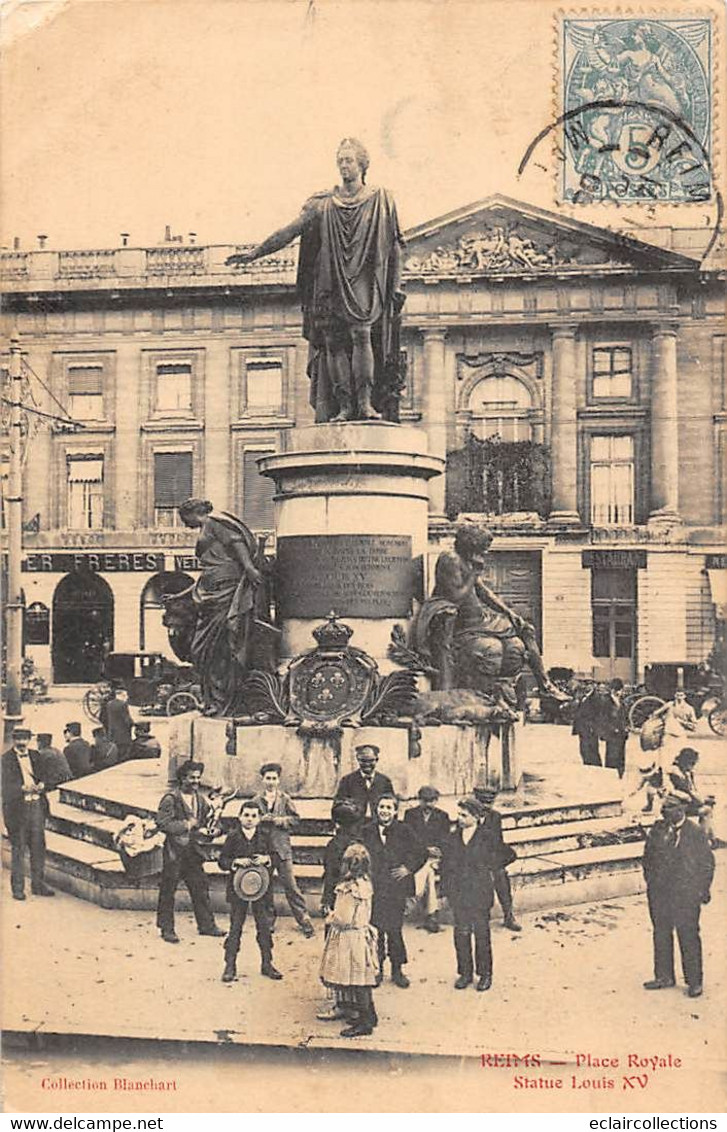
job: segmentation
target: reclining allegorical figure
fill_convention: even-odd
[[[527,662],[542,692],[559,699],[568,699],[547,677],[533,626],[503,602],[482,580],[486,555],[493,539],[489,531],[474,524],[464,524],[457,529],[453,552],[440,553],[435,570],[435,586],[431,597],[424,602],[413,627],[413,646],[438,671],[437,688],[442,689],[469,688],[512,704],[513,698],[508,690]]]

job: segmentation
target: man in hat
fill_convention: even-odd
[[[274,870],[282,882],[289,907],[300,929],[307,938],[314,936],[314,928],[309,916],[305,900],[297,884],[293,870],[293,855],[290,834],[300,820],[298,812],[290,796],[280,789],[281,765],[270,761],[259,768],[264,788],[255,798],[261,809],[261,826],[268,831]]]
[[[40,760],[41,774],[42,779],[48,791],[55,789],[62,783],[71,779],[72,775],[68,762],[64,754],[52,745],[53,737],[51,733],[37,733],[37,747]]]
[[[210,804],[199,790],[205,764],[186,759],[178,768],[176,774],[178,785],[163,796],[159,804],[156,820],[158,828],[166,834],[157,913],[157,925],[165,942],[175,944],[180,942],[175,930],[174,906],[176,889],[183,880],[189,891],[199,934],[220,937],[226,933],[215,924],[210,901],[208,882],[203,865],[208,856],[206,838],[198,832],[207,822],[211,812]]]
[[[715,801],[714,795],[703,795],[698,789],[695,776],[695,768],[700,756],[694,748],[684,747],[679,752],[667,773],[669,781],[671,795],[679,799],[684,807],[687,817],[696,817],[711,846],[714,844],[713,816]]]
[[[458,974],[454,987],[460,991],[471,985],[476,974],[478,979],[476,990],[483,992],[491,988],[493,967],[490,927],[490,910],[494,899],[493,868],[497,868],[497,857],[493,853],[492,839],[481,826],[483,808],[475,797],[465,797],[458,805],[457,828],[450,836],[444,852],[442,868],[443,890],[448,899],[454,918],[454,940]],[[474,964],[471,951],[474,936]]]
[[[272,963],[273,945],[272,925],[274,912],[272,882],[260,898],[254,901],[245,899],[237,892],[235,884],[235,870],[258,866],[271,869],[272,852],[268,830],[261,825],[262,808],[258,799],[249,799],[242,803],[237,827],[230,832],[220,853],[219,866],[221,870],[230,874],[227,884],[227,899],[230,906],[230,929],[224,945],[225,963],[222,979],[224,983],[233,982],[237,975],[236,962],[240,947],[243,927],[250,906],[255,920],[257,941],[261,956],[261,974],[277,982],[284,977]]]
[[[475,787],[473,794],[482,807],[483,815],[480,821],[481,828],[490,840],[492,854],[496,864],[493,870],[494,889],[502,910],[504,926],[514,932],[519,932],[523,929],[514,916],[512,890],[507,868],[516,858],[515,851],[504,842],[501,816],[493,807],[498,791],[490,787]]]
[[[90,745],[82,736],[81,723],[73,721],[66,724],[63,734],[66,744],[63,752],[70,768],[72,778],[76,779],[92,773],[93,769],[92,760],[92,749]]]
[[[115,744],[108,737],[103,727],[98,727],[92,730],[93,743],[92,756],[94,770],[97,771],[103,770],[118,763],[118,750]]]
[[[426,849],[429,858],[415,876],[415,894],[424,914],[423,928],[431,932],[440,931],[439,918],[439,899],[437,889],[439,869],[443,848],[448,838],[451,826],[451,820],[446,812],[435,805],[439,798],[439,790],[429,785],[423,785],[418,792],[418,805],[407,810],[404,816],[404,822],[411,829],[419,843]]]
[[[134,737],[129,754],[129,759],[148,759],[161,757],[161,745],[156,737],[151,734],[151,724],[147,719],[133,723]]]
[[[54,890],[45,883],[44,874],[46,845],[45,840],[45,821],[49,811],[42,771],[42,764],[38,752],[30,750],[31,730],[17,725],[12,731],[12,746],[2,755],[2,807],[3,819],[11,845],[11,889],[14,900],[25,900],[24,885],[24,859],[26,848],[30,853],[31,890],[34,895],[55,896]]]
[[[119,761],[122,762],[129,758],[133,739],[132,731],[133,727],[133,721],[128,704],[129,696],[128,691],[122,687],[118,687],[113,690],[112,697],[104,704],[100,721],[111,741],[116,744],[119,755]]]
[[[409,988],[410,982],[402,969],[408,958],[403,936],[403,922],[407,897],[414,895],[414,875],[427,861],[427,850],[421,846],[405,823],[397,820],[398,798],[393,794],[383,794],[376,803],[376,819],[364,825],[361,831],[361,840],[368,850],[371,858],[371,877],[373,885],[373,900],[371,922],[378,930],[379,965],[382,979],[384,961],[387,953],[391,963],[392,982],[401,989]]]
[[[678,798],[667,796],[662,805],[662,818],[654,824],[647,837],[643,857],[643,867],[646,880],[648,905],[653,928],[654,977],[643,984],[649,991],[675,987],[674,946],[674,931],[678,939],[688,996],[695,999],[703,993],[702,951],[699,922],[702,904],[709,903],[715,860],[706,837],[700,828],[687,820],[684,805]]]
[[[358,804],[364,820],[372,820],[375,814],[378,801],[384,793],[394,795],[394,788],[390,779],[376,770],[380,751],[379,747],[372,744],[365,744],[354,748],[359,769],[342,777],[337,787],[335,799],[350,798]]]

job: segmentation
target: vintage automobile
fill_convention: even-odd
[[[109,698],[114,687],[123,687],[128,691],[130,705],[141,708],[142,714],[177,715],[189,711],[201,709],[201,691],[194,668],[190,665],[182,665],[170,660],[160,653],[145,652],[109,653],[106,658],[103,670],[103,680],[88,690],[83,698],[83,707],[86,714],[93,721],[99,722],[103,703]]]

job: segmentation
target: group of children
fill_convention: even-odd
[[[329,994],[328,1001],[317,1015],[320,1020],[346,1022],[340,1034],[347,1038],[371,1034],[378,1021],[372,993],[382,980],[381,930],[375,910],[377,873],[375,839],[381,829],[386,840],[391,823],[382,824],[378,809],[388,798],[380,799],[372,822],[364,823],[361,805],[348,797],[333,802],[332,815],[336,830],[326,849],[321,909],[325,918],[325,939],[319,975]],[[474,796],[460,800],[454,832],[448,815],[438,810],[446,825],[436,857],[443,892],[448,898],[454,921],[454,939],[458,975],[454,986],[461,991],[476,981],[476,990],[487,991],[492,984],[492,954],[489,919],[498,872],[512,859],[502,841],[501,826],[486,822],[489,808]],[[284,810],[287,796],[277,789],[275,798],[260,796],[243,801],[235,828],[229,833],[219,856],[219,868],[228,873],[227,898],[230,908],[230,929],[225,942],[225,964],[222,979],[226,984],[235,980],[243,925],[250,910],[253,916],[264,976],[278,980],[284,977],[273,965],[273,894],[271,880],[279,859],[272,845],[277,824],[274,809]],[[278,786],[279,766],[270,764],[260,769],[271,778],[270,786]],[[510,930],[520,930],[513,917],[511,902],[504,912]],[[433,790],[426,787],[420,800],[431,810]],[[392,954],[392,978],[396,985],[408,986],[408,980],[396,981]],[[431,905],[424,905],[427,918],[432,916]],[[404,822],[393,822],[403,831]],[[493,791],[484,800],[491,802]]]

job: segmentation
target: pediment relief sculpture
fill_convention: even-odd
[[[494,225],[470,232],[460,237],[454,246],[439,246],[421,255],[412,255],[406,258],[405,270],[412,273],[473,272],[524,272],[543,271],[569,262],[559,254],[555,244],[539,245],[516,227]]]

